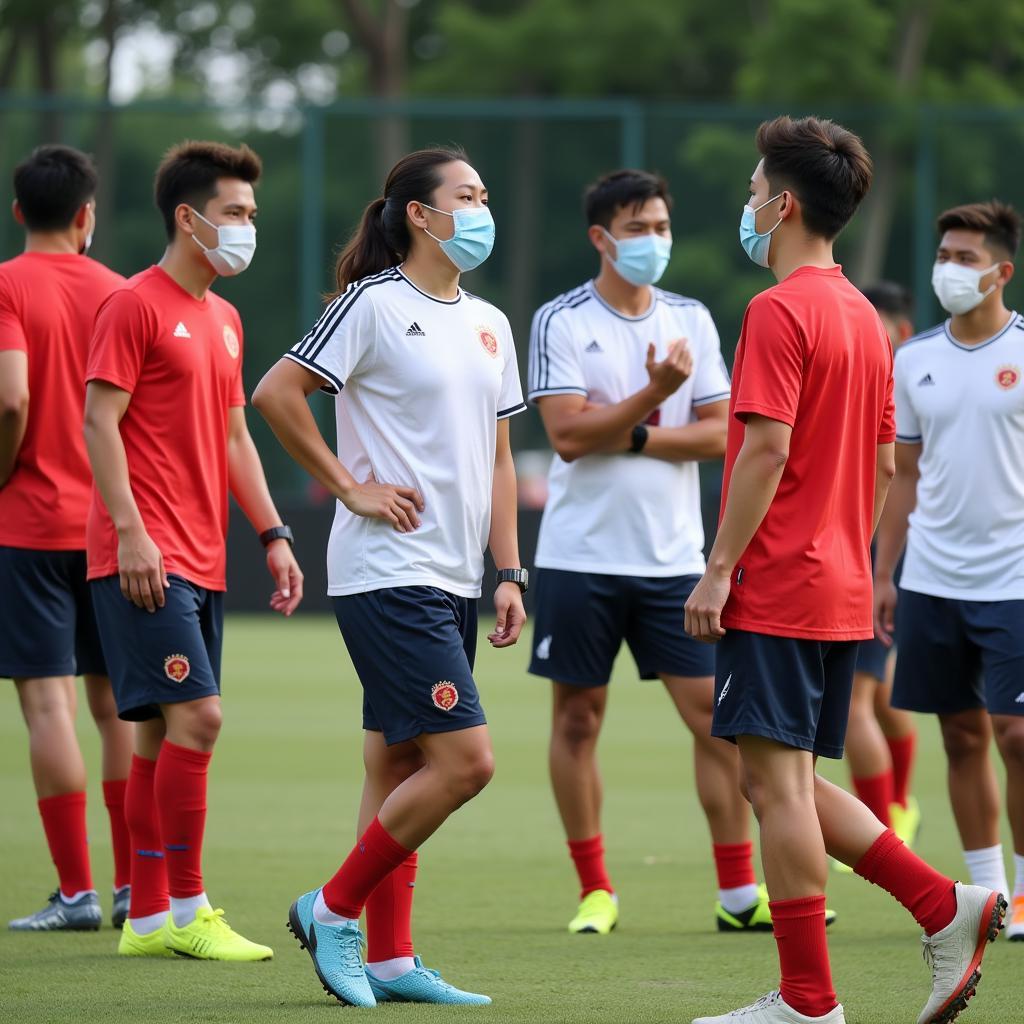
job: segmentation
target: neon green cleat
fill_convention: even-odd
[[[170,916],[163,931],[164,941],[168,949],[181,956],[197,959],[244,962],[271,960],[274,954],[270,947],[254,943],[235,932],[224,919],[224,910],[200,907],[195,918],[188,926],[177,928]]]
[[[123,925],[118,946],[118,955],[123,956],[169,958],[175,956],[165,943],[166,925],[148,934],[140,935],[133,930],[130,921],[126,919]]]
[[[569,932],[575,934],[609,934],[616,926],[619,914],[617,896],[605,890],[596,890],[587,894],[580,903],[577,914],[568,926]]]
[[[836,873],[843,874],[853,874],[854,872],[852,867],[835,858],[830,858],[831,866]]]
[[[769,932],[773,930],[770,912],[768,891],[765,885],[761,883],[758,887],[758,901],[747,909],[735,914],[725,910],[720,901],[716,901],[716,922],[718,930],[724,932],[742,932],[746,931]],[[837,915],[834,910],[825,909],[825,923],[828,928],[835,922]]]
[[[912,848],[917,840],[921,824],[921,812],[917,799],[909,795],[906,808],[895,802],[890,807],[890,817],[893,831],[904,843],[907,847]]]

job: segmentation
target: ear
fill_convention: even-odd
[[[428,223],[425,211],[423,205],[417,201],[411,201],[407,204],[406,211],[407,217],[412,224],[419,228],[428,228]]]
[[[75,216],[73,224],[77,229],[84,229],[88,222],[89,208],[93,201],[90,199],[80,207]]]
[[[1013,278],[1015,271],[1015,264],[1009,261],[1005,261],[1001,263],[998,273],[999,283],[1005,287]]]
[[[914,335],[914,329],[913,325],[909,319],[904,318],[899,321],[898,329],[900,342],[904,342]]]
[[[196,228],[196,219],[190,206],[185,203],[180,203],[175,210],[175,222],[176,226],[183,234],[190,235],[195,234]]]
[[[22,211],[19,203],[16,199],[12,201],[12,215],[15,221],[20,225],[25,226],[25,221],[23,211]]]
[[[588,238],[595,249],[602,255],[607,255],[611,260],[616,254],[612,251],[615,247],[608,241],[608,236],[600,226],[596,225],[591,225],[588,229]]]
[[[786,220],[796,212],[800,211],[799,203],[794,193],[789,190],[783,190],[782,197],[779,207],[779,216],[782,220]]]

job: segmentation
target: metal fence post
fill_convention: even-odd
[[[300,287],[301,291],[299,307],[300,324],[297,337],[301,337],[315,321],[320,312],[325,251],[324,232],[324,143],[325,121],[323,110],[308,105],[304,110],[301,156],[302,199],[299,244]]]
[[[622,167],[643,169],[646,156],[646,112],[639,103],[623,103],[621,116],[621,135],[620,142]]]
[[[928,105],[920,109],[918,123],[918,141],[915,171],[913,247],[915,322],[918,329],[923,329],[934,322],[936,310],[931,284],[931,275],[935,254],[934,222],[936,213],[937,175],[936,137],[936,112]]]

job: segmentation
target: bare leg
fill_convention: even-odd
[[[73,676],[15,679],[22,714],[28,727],[30,763],[37,797],[43,799],[68,793],[83,792],[86,788],[86,772],[75,730],[77,699]]]
[[[161,709],[166,723],[166,739],[175,745],[203,752],[213,751],[222,723],[221,699],[218,695],[179,703],[162,705]]]
[[[875,677],[859,671],[854,678],[846,743],[846,753],[852,777],[856,779],[873,778],[892,770],[892,761],[889,749],[875,712],[875,697],[880,685]]]
[[[999,844],[1000,799],[997,781],[989,753],[993,734],[990,716],[983,708],[939,717],[948,764],[948,786],[953,812],[964,850],[975,850],[988,848]]]
[[[1007,782],[1007,810],[1013,838],[1015,852],[1024,854],[1024,717],[1000,715],[991,718],[997,744],[1006,768]]]
[[[876,687],[874,696],[876,717],[885,737],[889,739],[901,739],[914,733],[916,729],[913,716],[910,712],[892,707],[892,690],[896,655],[890,652],[886,668],[886,678],[884,683]]]
[[[418,746],[413,741],[388,746],[380,732],[366,731],[364,735],[364,746],[363,759],[366,772],[358,819],[357,834],[362,835],[377,815],[388,796],[399,786],[424,766],[424,758]]]
[[[133,724],[119,718],[109,679],[101,676],[86,676],[84,680],[87,699],[93,719],[101,738],[102,756],[102,780],[126,780],[130,767],[133,737]]]
[[[596,756],[596,748],[607,705],[607,687],[578,687],[554,682],[553,720],[549,754],[550,775],[556,802],[568,840],[589,839],[601,832],[602,783]]]

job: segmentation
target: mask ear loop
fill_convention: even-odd
[[[438,213],[449,216],[453,219],[454,223],[455,218],[453,213],[435,208],[427,204],[421,202],[420,205],[425,208]],[[441,239],[431,233],[429,228],[424,227],[423,230],[428,236],[439,243],[450,241],[453,239]],[[453,227],[453,234],[452,238],[454,238],[455,232]]]
[[[207,253],[218,248],[220,243],[219,231],[217,226],[211,222],[195,209],[189,206],[190,211],[197,217],[217,232],[218,238],[218,244],[212,247],[208,247],[203,244],[194,232],[191,237],[195,243],[199,245],[203,252]]]
[[[763,203],[755,209],[753,211],[755,215],[761,209],[778,199],[786,194],[784,190]],[[771,235],[783,221],[784,217],[780,215],[779,219],[773,227],[764,233],[756,232],[756,227],[754,228],[755,232],[763,237],[765,235]]]

